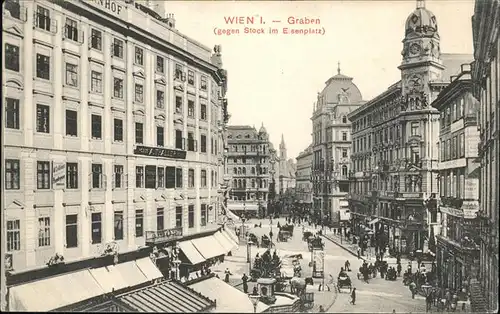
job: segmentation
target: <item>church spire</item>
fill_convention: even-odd
[[[285,144],[284,135],[282,134],[280,146],[283,148],[285,148]]]
[[[420,8],[425,8],[425,0],[416,0],[417,4],[416,5],[417,9]]]
[[[340,65],[340,61],[338,61],[338,66],[337,70],[338,74],[341,74]]]

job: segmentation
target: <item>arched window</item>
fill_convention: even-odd
[[[243,179],[242,184],[243,182],[242,187],[245,188],[246,188],[246,179]]]
[[[235,166],[233,170],[234,174],[237,174],[237,169]]]
[[[255,179],[252,179],[251,183],[251,187],[254,188],[255,188]]]
[[[255,167],[252,167],[251,170],[251,174],[255,174]]]
[[[347,123],[347,118],[344,114],[344,116],[342,116],[342,123]]]
[[[242,186],[242,181],[240,180],[238,180],[238,188],[241,188]]]
[[[236,174],[241,174],[241,168],[238,168],[238,173]]]
[[[235,178],[233,181],[233,187],[236,188],[237,188],[237,181]]]
[[[242,174],[245,175],[246,175],[246,168],[242,168]]]
[[[343,165],[341,169],[342,176],[346,177],[347,176],[348,168],[346,165]]]
[[[264,183],[263,186],[265,188],[267,188],[267,181],[262,182]]]

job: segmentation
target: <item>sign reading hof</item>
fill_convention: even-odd
[[[140,155],[169,158],[178,159],[186,159],[186,156],[187,152],[182,150],[167,149],[165,148],[155,147],[137,146],[134,151],[134,154],[139,155]]]
[[[53,163],[52,174],[52,179],[53,189],[57,190],[60,189],[64,189],[65,187],[66,171],[66,163],[60,162],[55,162]]]
[[[85,1],[90,4],[94,4],[101,8],[102,8],[116,15],[120,15],[123,12],[124,6],[117,1],[109,0],[92,0],[88,1]]]

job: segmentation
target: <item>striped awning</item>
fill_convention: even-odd
[[[226,251],[227,254],[237,248],[237,244],[236,246],[234,242],[232,242],[227,238],[220,232],[217,232],[213,235],[217,241],[223,246]]]
[[[93,277],[88,270],[84,270],[40,280],[12,287],[9,288],[9,311],[45,312],[53,310],[79,302],[104,294],[105,292]]]
[[[196,248],[191,241],[187,241],[179,242],[179,247],[182,252],[192,265],[197,265],[204,262],[206,260]]]
[[[215,302],[200,294],[186,287],[179,283],[171,281],[165,281],[160,283],[123,294],[117,296],[117,299],[138,312],[176,313],[193,313],[206,312],[215,307]]]
[[[205,237],[199,238],[191,240],[191,241],[195,247],[201,254],[206,260],[216,257],[226,255],[227,253],[224,247],[218,242],[214,236],[207,236]]]

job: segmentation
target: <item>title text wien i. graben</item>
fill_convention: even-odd
[[[267,19],[258,15],[252,16],[224,16],[225,27],[214,27],[214,35],[228,35],[251,34],[259,35],[262,34],[269,34],[273,35],[282,34],[288,35],[289,34],[310,35],[315,34],[324,35],[325,29],[320,26],[322,21],[318,18],[304,17],[289,16],[286,20],[282,21],[281,19]],[[317,27],[304,27],[307,25],[314,25]],[[282,24],[288,25],[283,28]],[[262,26],[266,24],[266,27]]]

